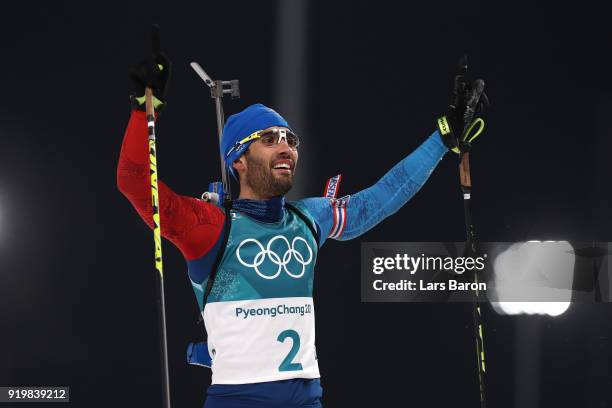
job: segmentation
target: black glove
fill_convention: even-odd
[[[144,59],[138,64],[129,68],[129,76],[134,85],[134,94],[131,95],[132,105],[139,110],[145,110],[145,87],[151,87],[153,92],[153,100],[155,109],[160,110],[165,104],[165,96],[168,82],[171,75],[172,65],[170,61],[161,50],[160,39],[160,31],[159,26],[153,24],[152,31],[152,55]]]
[[[458,66],[458,72],[455,78],[451,102],[447,114],[437,120],[437,124],[443,141],[447,147],[456,153],[463,152],[469,150],[471,143],[484,129],[484,121],[482,118],[483,113],[489,102],[484,90],[485,82],[480,79],[476,80],[471,86],[468,86],[466,81],[467,65],[467,55],[460,58]]]

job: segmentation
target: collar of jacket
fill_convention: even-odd
[[[232,208],[233,209],[246,214],[250,216],[258,221],[270,223],[280,221],[284,215],[285,197],[274,197],[268,200],[238,199],[233,201]]]

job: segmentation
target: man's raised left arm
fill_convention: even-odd
[[[337,199],[331,199],[323,197],[314,197],[301,200],[295,204],[303,206],[314,219],[319,231],[321,246],[326,238],[332,238],[340,240],[347,240],[352,239],[364,233],[398,210],[415,195],[427,180],[448,149],[442,141],[439,132],[435,131],[430,137],[409,155],[393,167],[375,184],[350,196]]]
[[[484,81],[479,79],[470,85],[466,82],[467,57],[463,56],[460,60],[454,82],[450,105],[446,113],[437,120],[437,130],[415,150],[391,169],[375,184],[353,195],[338,199],[322,197],[309,198],[295,202],[310,214],[316,223],[320,247],[327,238],[342,240],[352,239],[366,232],[390,215],[396,212],[420,190],[444,155],[449,149],[460,155],[470,150],[471,144],[484,129],[484,121],[481,116],[488,103],[488,99],[484,91]]]

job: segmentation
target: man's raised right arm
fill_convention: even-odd
[[[161,231],[162,236],[175,244],[181,251],[187,260],[197,259],[207,253],[213,247],[223,229],[224,213],[216,206],[191,197],[179,195],[172,190],[163,182],[158,181]],[[145,112],[133,110],[125,133],[118,164],[117,173],[117,184],[119,189],[127,198],[144,221],[152,228],[152,202],[150,182],[148,142],[148,131]]]

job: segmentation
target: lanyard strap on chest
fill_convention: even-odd
[[[232,201],[227,199],[223,204],[225,218],[222,232],[223,236],[223,241],[220,247],[215,260],[212,266],[205,290],[203,298],[202,307],[202,312],[203,312],[214,283],[217,273],[220,262],[225,252],[225,250],[230,233],[231,227],[231,215]]]
[[[306,225],[311,232],[317,245],[317,249],[319,246],[319,239],[317,231],[313,221],[312,221],[301,211],[293,204],[286,202],[285,207],[289,209],[295,213]]]

